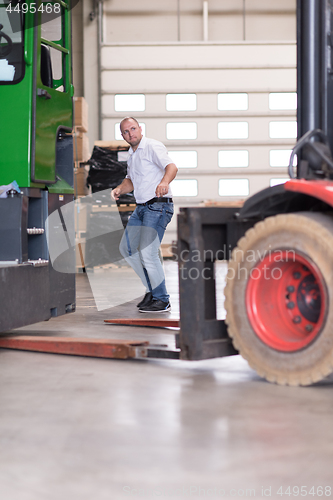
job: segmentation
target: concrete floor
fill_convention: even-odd
[[[115,500],[129,498],[213,498],[269,497],[275,499],[302,496],[314,499],[320,498],[323,486],[323,497],[332,497],[333,481],[333,376],[309,388],[282,387],[270,384],[260,378],[240,356],[197,362],[162,360],[109,360],[4,350],[0,354],[0,498],[6,500]],[[103,323],[106,318],[139,316],[135,304],[143,288],[133,284],[136,299],[108,308],[116,285],[119,295],[133,278],[128,268],[116,268],[100,274],[100,311],[96,307],[86,274],[77,276],[77,311],[73,314],[17,330],[16,334],[29,334],[141,339],[174,346],[172,331],[109,325]],[[178,317],[178,294],[174,263],[166,263],[169,290],[172,296],[173,310],[169,317]]]

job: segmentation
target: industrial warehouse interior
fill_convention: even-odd
[[[0,498],[5,500],[121,500],[126,498],[271,498],[276,499],[333,497],[333,339],[331,333],[332,94],[331,23],[333,23],[332,0],[63,0],[33,3],[29,0],[16,13],[25,18],[18,29],[7,16],[9,1],[0,0],[0,109],[4,110],[4,122],[21,136],[22,159],[28,162],[28,175],[21,175],[13,164],[23,165],[4,127],[0,125],[2,155],[7,163],[0,163]],[[128,193],[118,203],[110,192],[125,178],[130,145],[123,139],[119,124],[126,117],[136,117],[144,137],[162,142],[179,171],[170,183],[175,210],[159,250],[172,310],[164,314],[141,314],[136,306],[146,293],[138,276],[118,249],[137,201]],[[313,160],[298,139],[314,128],[321,169],[311,167]],[[280,277],[258,281],[252,270],[269,270]],[[51,6],[46,17],[33,18],[33,6]],[[45,51],[50,53],[49,70],[43,75]],[[9,126],[5,117],[17,113],[17,123]],[[323,67],[310,66],[324,52]],[[324,186],[325,194],[304,184]],[[248,252],[246,263],[236,254]],[[48,150],[51,134],[57,138]],[[274,269],[268,260],[272,249]],[[24,93],[35,95],[23,102]]]

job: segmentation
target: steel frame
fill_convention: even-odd
[[[178,217],[178,252],[180,307],[180,331],[179,344],[181,351],[181,359],[195,360],[226,356],[237,354],[228,335],[225,321],[216,319],[215,260],[228,260],[231,250],[244,232],[244,224],[237,222],[239,208],[235,207],[225,208],[214,207],[196,208],[182,208]]]

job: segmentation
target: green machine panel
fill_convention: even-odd
[[[73,183],[66,181],[57,169],[57,148],[62,136],[71,134],[73,121],[73,97],[71,51],[71,28],[70,3],[61,1],[45,2],[28,1],[24,3],[11,4],[6,0],[0,0],[0,106],[1,112],[0,131],[1,143],[4,147],[0,159],[0,185],[7,185],[15,179],[20,187],[52,188],[52,191],[73,193]]]

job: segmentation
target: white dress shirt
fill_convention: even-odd
[[[155,192],[158,185],[161,181],[165,173],[165,169],[167,165],[173,162],[169,156],[166,147],[161,142],[143,136],[135,152],[130,146],[129,152],[129,156],[127,160],[127,177],[132,181],[134,188],[134,195],[137,203],[144,203],[157,196]],[[170,188],[164,197],[173,197]]]

